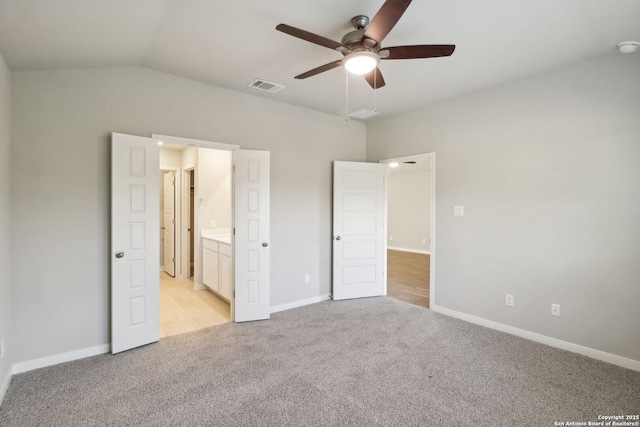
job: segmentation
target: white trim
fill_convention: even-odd
[[[540,334],[507,325],[460,312],[436,305],[432,305],[431,309],[436,312],[476,324],[540,343],[579,354],[619,366],[636,371],[640,371],[640,361],[635,360],[580,345],[550,337]]]
[[[436,152],[430,153],[431,163],[431,185],[430,218],[431,222],[430,227],[430,270],[429,302],[430,308],[435,306],[435,288],[436,284],[435,275],[436,268],[435,263],[436,251],[435,253],[436,239]]]
[[[410,248],[399,247],[393,246],[387,246],[387,250],[388,249],[399,251],[415,253],[424,254],[430,255],[430,251]]]
[[[274,313],[313,304],[331,299],[329,294],[324,294],[326,295],[322,295],[306,299],[294,301],[289,303],[282,304],[275,306],[270,307],[270,313]]]
[[[109,352],[111,347],[110,344],[105,344],[96,346],[64,353],[40,358],[13,364],[13,374],[17,374],[27,372],[33,370],[55,365],[84,358],[107,353]]]
[[[186,230],[189,228],[190,212],[190,172],[194,170],[194,176],[196,171],[196,164],[190,163],[181,167],[181,189],[180,210],[181,220],[179,225],[180,231],[181,260],[182,260],[180,272],[180,278],[187,279],[190,277],[191,267],[193,263],[190,262],[190,251],[189,231]],[[191,234],[195,233],[195,216]],[[194,177],[194,198],[195,196],[195,175]],[[195,261],[195,252],[191,257]],[[195,251],[195,235],[194,236],[194,253]],[[194,267],[194,281],[195,279],[195,265]],[[195,207],[195,199],[194,201],[194,209]]]
[[[6,376],[0,385],[0,407],[2,403],[10,384],[10,382],[12,378],[12,369],[10,369],[6,372]]]
[[[160,140],[164,142],[176,143],[177,144],[189,146],[194,146],[206,148],[223,150],[232,151],[239,149],[241,147],[237,145],[215,142],[202,140],[187,138],[172,136],[157,134],[152,134],[151,138]]]

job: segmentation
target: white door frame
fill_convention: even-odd
[[[191,171],[196,171],[196,164],[189,164],[181,168],[181,182],[180,213],[182,221],[180,223],[180,229],[181,233],[180,237],[181,251],[180,255],[182,260],[180,274],[180,278],[188,279],[190,276],[191,259],[190,252],[190,244],[189,233],[193,234],[195,230],[195,224],[191,224],[191,232],[188,231],[190,215],[190,176]],[[194,284],[197,288],[197,284],[194,281]]]
[[[174,252],[175,256],[174,267],[175,278],[182,277],[180,274],[182,263],[180,247],[181,239],[181,232],[180,227],[174,226]],[[175,201],[181,201],[181,177],[180,168],[171,166],[167,166],[160,164],[159,167],[160,173],[172,171],[175,172]],[[174,213],[175,221],[175,225],[181,224],[181,209],[176,208]],[[159,150],[163,150],[161,146]],[[165,250],[162,247],[161,250]],[[164,268],[162,268],[163,272]]]
[[[431,159],[431,169],[430,173],[431,177],[430,212],[430,236],[431,240],[430,245],[430,260],[429,295],[429,309],[436,305],[435,302],[435,289],[436,285],[435,276],[435,255],[436,241],[435,237],[436,211],[435,207],[436,203],[436,152],[431,152],[429,153],[425,153],[386,159],[380,160],[379,163],[390,164],[388,163],[396,162],[401,163],[401,162],[422,160],[427,159]]]

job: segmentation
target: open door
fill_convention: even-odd
[[[158,341],[159,337],[159,230],[158,208],[159,204],[159,148],[157,143],[149,138],[116,133],[112,133],[111,198],[112,202],[111,223],[111,328],[112,354]]]
[[[236,322],[240,322],[267,319],[270,317],[270,249],[269,244],[270,192],[270,153],[266,151],[244,150],[235,150],[234,155],[234,187],[235,221],[234,257],[235,289],[232,299],[233,317]]]
[[[171,276],[175,278],[175,171],[170,171],[163,174],[164,191],[163,194],[164,200],[163,207],[164,205],[163,218],[164,228],[163,232],[164,240],[163,256],[164,262],[164,271]]]
[[[386,295],[386,233],[385,226],[386,204],[386,189],[385,185],[386,165],[373,163],[335,161],[334,165],[333,212],[333,299],[337,300]]]

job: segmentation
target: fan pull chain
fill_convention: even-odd
[[[348,114],[348,99],[349,79],[349,72],[345,69],[345,117],[345,121],[349,121]]]
[[[373,90],[374,106],[374,112],[377,112],[376,94],[377,90],[377,69],[374,69],[374,86]]]

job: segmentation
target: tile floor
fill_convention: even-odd
[[[195,291],[193,281],[186,279],[176,279],[161,271],[160,276],[160,338],[190,332],[208,327],[230,322],[230,307],[228,303],[208,290]]]

